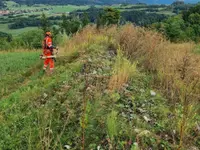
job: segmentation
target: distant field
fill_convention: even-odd
[[[79,6],[71,5],[68,5],[64,6],[50,6],[54,9],[53,10],[49,12],[54,13],[59,13],[70,12],[78,10],[85,10],[89,8],[91,6]]]
[[[91,6],[87,5],[80,6],[72,5],[63,5],[65,6],[58,5],[54,6],[50,5],[44,5],[40,4],[31,6],[24,5],[20,5],[16,3],[11,1],[7,1],[6,4],[7,2],[7,8],[8,6],[9,10],[30,10],[45,9],[49,9],[48,13],[60,13],[71,12],[77,10],[84,10],[89,8]],[[33,12],[34,15],[37,12]],[[41,10],[40,14],[42,12]]]
[[[160,14],[162,14],[172,16],[176,14],[170,11],[160,11],[155,13]]]
[[[7,1],[6,3],[9,10],[12,11],[19,11],[23,10],[30,11],[29,13],[25,13],[21,14],[24,16],[33,15],[40,15],[44,12],[47,16],[52,16],[61,15],[63,13],[67,13],[78,10],[85,10],[89,8],[90,6],[87,5],[83,6],[69,5],[59,6],[41,5],[36,5],[29,7],[31,6],[24,5],[20,5],[12,1]],[[23,32],[29,31],[35,29],[37,29],[37,27],[28,27],[20,29],[10,29],[8,28],[8,24],[4,24],[0,23],[0,31],[9,33],[13,35],[14,36],[16,36]],[[4,19],[6,19],[9,17],[5,16]],[[99,7],[101,6],[96,6]],[[46,10],[47,9],[49,10]]]
[[[47,17],[54,16],[59,16],[63,13],[69,13],[78,10],[85,10],[89,8],[91,6],[87,5],[80,6],[72,5],[62,5],[64,6],[58,5],[52,5],[36,4],[32,6],[22,5],[20,5],[12,1],[6,1],[7,8],[12,11],[16,11],[21,14],[16,14],[17,16],[20,15],[23,17],[26,16],[34,15],[38,15],[39,18],[42,13],[45,13]],[[14,36],[16,36],[23,32],[29,31],[38,28],[36,27],[28,27],[21,29],[9,29],[7,24],[4,24],[2,23],[8,20],[8,18],[9,17],[5,16],[0,18],[2,18],[2,20],[0,23],[0,31],[9,33],[13,35]],[[148,7],[145,6],[147,5],[127,5],[118,4],[110,6],[114,8],[115,8],[121,11],[121,12],[128,11],[138,10],[139,11],[145,11]],[[162,8],[158,8],[159,12],[152,12],[153,13],[169,15],[175,15],[171,12],[173,11],[165,11],[165,8],[161,7]],[[107,7],[111,7],[109,6],[105,6],[96,5],[94,6],[98,8]],[[10,18],[9,18],[10,21],[12,19]],[[150,13],[152,13],[151,12],[147,12]]]
[[[20,29],[9,29],[7,24],[0,24],[0,31],[2,32],[6,32],[12,34],[14,36],[16,36],[24,32],[32,30],[37,29],[37,27],[28,27]]]

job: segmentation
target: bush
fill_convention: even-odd
[[[42,48],[43,32],[40,30],[31,30],[33,31],[28,31],[28,32],[21,34],[19,38],[21,38],[18,40],[22,39],[21,40],[23,47],[33,49],[31,48],[39,49],[37,48]]]

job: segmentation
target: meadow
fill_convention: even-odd
[[[10,29],[8,28],[8,24],[0,24],[0,30],[1,32],[5,32],[11,34],[16,37],[20,34],[24,33],[25,32],[33,30],[38,29],[38,27],[27,27],[20,29]]]
[[[29,68],[37,61],[38,61],[40,51],[24,51],[26,52],[21,51],[19,52],[0,52],[0,71],[1,69],[0,76],[2,77],[6,75],[15,74],[19,72],[23,72],[25,70]]]
[[[167,40],[159,33],[142,28],[130,25],[126,25],[121,27],[111,27],[98,30],[93,26],[89,26],[66,40],[60,47],[62,54],[57,60],[56,66],[56,70],[52,76],[41,74],[42,62],[37,59],[38,53],[33,54],[32,62],[28,63],[28,54],[23,52],[15,58],[11,53],[0,54],[2,56],[10,56],[10,61],[19,59],[19,63],[16,63],[21,71],[12,71],[5,73],[6,80],[1,82],[2,87],[7,87],[2,90],[0,104],[0,129],[1,133],[0,138],[0,149],[50,149],[63,149],[66,147],[73,149],[95,149],[99,147],[103,149],[169,149],[167,150],[197,148],[200,146],[199,139],[198,123],[200,119],[198,114],[199,110],[198,102],[199,90],[199,55],[193,54],[193,50],[197,47],[194,43],[186,43],[178,44],[172,43]],[[9,68],[14,68],[13,65],[5,65]]]
[[[30,68],[34,68],[35,65],[38,64],[39,58],[39,54],[42,52],[36,51],[21,51],[17,52],[0,52],[0,92],[0,97],[1,97],[7,93],[12,92],[12,89],[14,89],[18,87],[18,85],[22,83],[25,79],[26,78],[22,76],[25,74],[29,71]]]

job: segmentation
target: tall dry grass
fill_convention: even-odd
[[[169,42],[160,34],[145,28],[137,27],[129,24],[121,27],[115,26],[98,30],[96,30],[95,26],[88,26],[84,29],[73,36],[73,38],[67,39],[63,48],[63,54],[66,55],[77,51],[83,54],[91,44],[107,45],[109,49],[116,50],[120,47],[124,55],[129,59],[127,60],[118,55],[113,75],[110,80],[109,85],[110,90],[120,89],[121,86],[128,81],[130,76],[132,73],[131,71],[135,69],[130,62],[138,61],[140,66],[141,66],[146,70],[154,75],[155,79],[155,84],[170,101],[169,102],[173,107],[173,112],[176,117],[173,121],[179,134],[179,145],[176,149],[181,149],[184,145],[184,143],[190,143],[187,141],[190,130],[194,129],[195,119],[198,113],[199,109],[197,108],[200,96],[200,85],[199,81],[200,75],[200,69],[199,56],[192,53],[195,46],[195,43],[184,43],[178,44]]]
[[[115,65],[114,64],[113,74],[110,79],[108,87],[110,91],[119,90],[123,87],[123,85],[127,83],[132,76],[133,78],[133,76],[138,74],[137,68],[136,67],[136,63],[132,63],[124,57],[120,48],[117,51],[117,55]]]
[[[127,25],[122,27],[119,33],[116,38],[126,55],[130,60],[138,60],[141,65],[147,70],[153,73],[155,78],[155,83],[162,91],[171,101],[172,106],[174,106],[174,113],[176,117],[177,130],[179,130],[179,135],[180,141],[178,149],[182,149],[184,141],[188,140],[187,139],[187,133],[190,129],[194,128],[195,120],[191,118],[197,117],[198,108],[197,108],[200,96],[200,81],[199,83],[200,75],[200,71],[199,56],[192,53],[196,44],[190,43],[186,43],[178,44],[172,43],[168,41],[160,34],[150,30],[138,27],[134,27],[131,25]],[[177,105],[181,105],[181,113],[177,114]]]
[[[95,44],[109,45],[108,44],[109,40],[108,37],[103,35],[101,31],[100,33],[96,28],[95,26],[88,26],[81,30],[81,31],[74,34],[72,38],[68,38],[65,42],[66,43],[62,46],[62,50],[61,51],[63,55],[68,55],[74,52],[77,52],[84,53],[90,45]]]

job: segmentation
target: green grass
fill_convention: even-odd
[[[53,9],[45,12],[52,13],[60,13],[71,12],[76,10],[80,10],[78,9],[83,10],[87,9],[91,6],[87,5],[80,6],[74,5],[62,5],[64,6],[58,5],[44,5],[42,4],[30,6],[24,5],[20,5],[20,6],[15,3],[16,2],[8,1],[7,4],[7,8],[8,6],[9,10],[33,10],[46,8]],[[34,14],[37,12],[33,12],[30,14]],[[43,11],[39,12],[42,13],[42,12]]]
[[[5,1],[5,5],[6,4],[8,8],[12,8],[14,5],[14,7],[19,4],[15,3],[17,2],[11,1]]]
[[[0,71],[0,76],[8,75],[9,74],[13,74],[26,70],[26,69],[32,67],[30,66],[38,61],[39,61],[38,58],[39,53],[38,51],[36,52],[33,51],[29,52],[16,52],[0,53],[0,67],[1,73]]]
[[[52,13],[63,13],[70,12],[78,10],[85,10],[89,8],[91,6],[83,6],[69,5],[66,5],[62,6],[52,6],[53,10],[49,12]]]
[[[200,54],[200,44],[199,44],[195,47],[194,52],[196,54]]]
[[[22,83],[25,79],[23,76],[24,73],[25,75],[30,68],[34,68],[35,64],[39,64],[37,63],[40,62],[39,58],[39,53],[41,52],[35,51],[28,52],[28,51],[26,52],[4,52],[0,53],[0,71],[1,69],[0,76],[0,97],[7,94],[8,93],[12,92],[12,88],[14,90],[18,85]]]
[[[162,14],[172,16],[176,14],[170,11],[163,11],[163,10],[155,13],[160,14]]]
[[[29,76],[19,76],[25,78],[22,84],[15,85],[15,89],[5,97],[0,100],[0,149],[18,149],[23,150],[32,149],[39,150],[50,146],[56,149],[63,149],[64,145],[70,145],[74,149],[81,149],[81,140],[73,140],[82,138],[81,129],[83,125],[81,120],[83,115],[82,109],[83,107],[85,80],[87,80],[92,89],[88,89],[86,95],[87,99],[85,117],[85,149],[94,149],[100,144],[103,149],[108,149],[108,144],[101,144],[102,139],[109,138],[113,141],[111,144],[119,149],[123,149],[124,145],[120,143],[125,143],[129,140],[135,141],[136,134],[133,127],[137,126],[137,129],[143,131],[143,127],[150,132],[152,132],[150,136],[139,138],[145,140],[145,149],[150,145],[154,145],[154,149],[158,149],[156,141],[152,140],[155,136],[156,132],[161,132],[163,128],[167,130],[164,121],[168,112],[168,108],[163,98],[159,96],[153,97],[148,93],[150,89],[149,84],[150,78],[145,75],[139,74],[129,82],[129,86],[120,93],[109,93],[105,92],[109,78],[105,78],[99,79],[95,77],[94,70],[97,70],[97,75],[108,76],[112,74],[114,65],[116,60],[109,55],[106,50],[107,46],[95,43],[87,46],[86,60],[91,59],[92,63],[89,62],[85,64],[86,68],[82,71],[83,65],[83,56],[76,53],[68,57],[58,58],[56,65],[56,73],[52,76],[44,76],[40,75],[38,70]],[[11,61],[16,62],[16,67],[20,69],[11,71],[9,73],[15,73],[17,77],[20,73],[32,64],[28,61],[29,53],[5,53],[0,56],[9,58],[6,63]],[[154,129],[150,124],[143,121],[141,114],[136,111],[137,108],[142,108],[145,103],[145,109],[149,114],[154,110],[152,115],[156,114],[159,121],[155,122],[160,126]],[[37,53],[33,52],[32,58],[33,62],[37,57]],[[83,71],[87,71],[89,77],[85,79]],[[15,68],[13,64],[4,65],[8,68]],[[150,106],[151,100],[156,104]],[[15,75],[10,78],[16,80]],[[114,111],[116,115],[109,115]],[[114,127],[111,125],[117,122]],[[166,113],[163,112],[165,106]],[[110,65],[110,69],[106,68]],[[150,116],[152,120],[154,116]]]
[[[141,149],[162,149],[171,150],[176,149],[179,139],[176,118],[171,110],[170,102],[160,94],[161,90],[155,91],[153,81],[155,75],[148,72],[142,72],[143,68],[137,68],[137,74],[132,75],[128,81],[122,85],[120,89],[112,91],[107,88],[111,80],[116,74],[116,70],[121,70],[121,61],[126,57],[115,55],[115,51],[109,50],[114,41],[109,39],[110,35],[104,33],[94,32],[91,36],[89,41],[84,35],[82,42],[77,43],[77,38],[80,42],[80,36],[74,37],[69,41],[74,47],[71,53],[66,56],[58,57],[56,64],[56,69],[53,75],[44,74],[40,71],[42,67],[42,61],[37,60],[39,52],[5,52],[0,53],[0,63],[3,79],[0,83],[0,149],[38,150],[45,149],[64,149],[65,144],[71,146],[71,149],[81,149],[83,132],[84,133],[85,149],[97,149],[97,145],[104,149],[125,149],[130,146],[134,149],[134,143],[139,142],[138,144]],[[190,140],[199,141],[199,139],[195,139],[192,132]],[[174,137],[174,143],[171,138],[172,131],[176,133]],[[128,61],[123,68],[128,68]],[[124,70],[123,76],[128,73]],[[178,117],[182,112],[177,112]],[[117,40],[114,45],[118,44]]]

